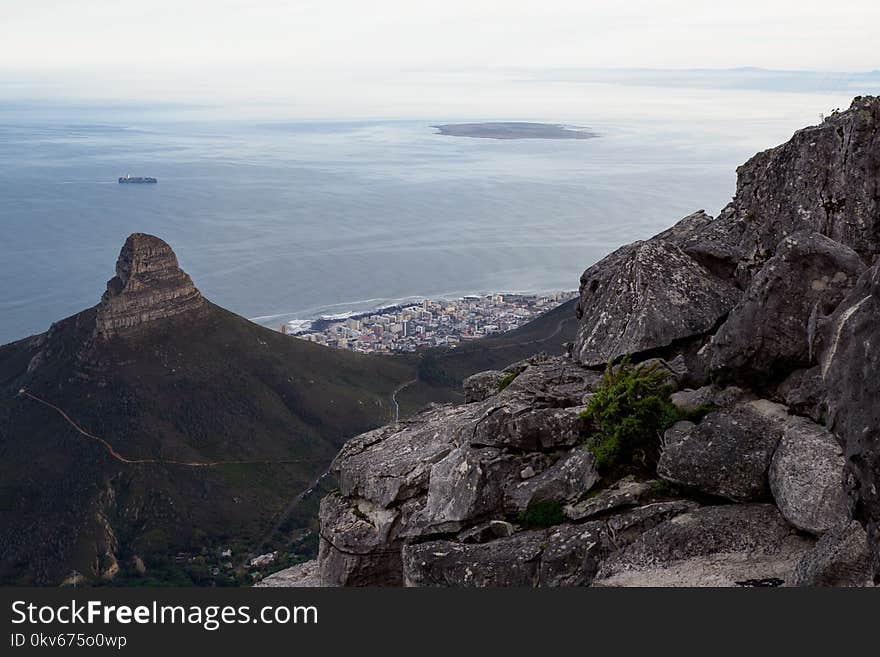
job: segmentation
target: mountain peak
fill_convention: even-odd
[[[143,233],[134,233],[128,237],[120,252],[116,265],[116,276],[108,281],[107,288],[98,307],[96,322],[96,334],[105,337],[129,333],[153,322],[197,310],[205,306],[205,300],[188,275],[179,266],[176,255],[168,244],[158,237]]]

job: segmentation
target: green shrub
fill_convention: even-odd
[[[519,373],[510,373],[505,376],[499,381],[498,386],[498,391],[501,392],[516,379]]]
[[[587,404],[583,416],[594,424],[596,432],[588,441],[587,445],[595,457],[597,466],[600,470],[631,462],[637,454],[643,458],[659,450],[659,437],[665,429],[680,418],[680,413],[669,400],[673,388],[667,380],[667,373],[656,364],[642,365],[631,365],[628,355],[615,367],[610,361],[606,368],[603,383]]]
[[[565,521],[562,503],[554,500],[538,502],[531,505],[517,516],[517,522],[527,528],[545,528],[560,524]]]

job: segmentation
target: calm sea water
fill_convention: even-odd
[[[74,111],[42,117],[24,110],[0,111],[0,344],[48,329],[51,322],[98,302],[125,236],[136,231],[153,233],[168,241],[203,293],[218,304],[276,329],[285,320],[375,307],[411,296],[449,296],[496,291],[535,292],[576,288],[581,271],[620,244],[650,236],[695,209],[717,212],[735,191],[735,167],[759,149],[784,141],[796,127],[818,120],[818,112],[832,104],[827,98],[764,93],[714,105],[710,96],[700,102],[656,103],[644,111],[612,112],[613,100],[547,116],[468,117],[472,120],[541,120],[590,127],[602,137],[575,141],[500,141],[439,136],[430,125],[451,120],[445,115],[432,120],[300,122],[224,120],[151,120],[148,112],[133,120],[110,114],[97,118]],[[115,178],[126,174],[158,176],[159,185],[118,185]]]

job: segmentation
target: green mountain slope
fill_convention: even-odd
[[[346,438],[389,420],[392,390],[415,375],[412,363],[324,348],[265,329],[203,300],[194,308],[126,330],[110,330],[105,298],[100,305],[57,323],[45,334],[0,347],[0,553],[0,582],[30,584],[58,584],[74,569],[95,580],[112,577],[121,582],[145,565],[147,576],[198,582],[199,563],[213,563],[221,548],[235,545],[234,565],[262,538],[292,498],[310,486]],[[125,463],[115,458],[104,444],[79,432],[59,411],[86,432],[107,441],[122,458],[156,460],[152,463]],[[247,461],[206,466],[180,465],[167,462]],[[137,306],[137,316],[147,316],[142,306]]]

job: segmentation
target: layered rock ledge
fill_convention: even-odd
[[[151,323],[186,313],[197,312],[205,306],[206,302],[190,278],[179,266],[176,255],[168,244],[157,237],[142,233],[134,233],[127,238],[116,263],[116,276],[108,281],[107,288],[97,308],[95,335],[104,338],[135,333],[142,327]]]

